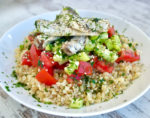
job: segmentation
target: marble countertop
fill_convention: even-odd
[[[88,9],[107,12],[111,14],[119,16],[124,18],[136,25],[141,29],[149,36],[150,36],[150,0],[106,0],[72,0],[0,0],[0,36],[10,28],[17,23],[27,18],[46,12],[51,11],[58,10],[62,8],[62,6],[70,6],[76,9]],[[0,87],[0,118],[60,118],[57,116],[49,115],[32,110],[22,105],[15,101],[7,95],[4,92]],[[131,104],[121,109],[105,114],[92,117],[88,117],[91,118],[150,118],[150,89],[146,94]]]

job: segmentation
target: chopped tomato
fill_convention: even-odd
[[[52,76],[44,69],[43,69],[36,75],[36,79],[40,82],[46,85],[49,85],[56,84],[57,80]]]
[[[47,53],[42,52],[41,55],[40,59],[43,63],[44,66],[48,67],[52,67],[53,65],[53,59],[47,55],[45,54]]]
[[[31,66],[32,65],[30,53],[31,52],[27,51],[23,54],[22,59],[22,65],[26,65]]]
[[[37,49],[33,43],[30,49],[31,61],[33,66],[36,67],[38,65],[38,61],[39,57],[37,51]]]
[[[137,53],[130,50],[124,50],[120,52],[119,53],[120,57],[115,61],[117,62],[124,61],[128,62],[132,62],[140,60],[140,55],[137,54]]]
[[[91,64],[87,62],[81,61],[80,60],[79,66],[77,72],[78,74],[82,75],[86,74],[84,75],[92,75],[92,70],[93,72]]]
[[[28,38],[31,42],[35,40],[34,39],[35,37],[33,35],[29,35]]]
[[[65,70],[63,69],[67,66],[68,62],[65,63],[61,65],[57,62],[55,62],[54,68],[62,70]]]
[[[66,80],[69,84],[73,83],[73,78],[72,80],[69,76]]]
[[[110,27],[108,30],[108,34],[109,38],[115,34],[115,30],[114,27]]]
[[[95,62],[93,67],[95,68],[102,73],[105,72],[112,73],[112,72],[114,68],[110,63],[105,63],[107,62],[97,60],[97,62]]]

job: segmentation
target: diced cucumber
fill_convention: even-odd
[[[106,48],[104,45],[98,44],[97,45],[94,52],[97,54],[95,55],[99,55],[98,56],[103,58],[105,60],[109,62],[114,62],[118,57],[119,56],[115,53],[117,52],[113,52],[107,49]]]
[[[53,44],[50,44],[46,45],[45,51],[46,50],[47,51],[51,51],[53,46],[51,45]]]
[[[99,36],[90,36],[90,40],[94,41],[98,39]]]
[[[90,59],[88,55],[84,52],[80,52],[77,57],[79,61],[89,61]]]
[[[80,61],[70,61],[69,65],[68,66],[64,68],[64,71],[69,75],[71,75],[77,68],[78,70],[79,62]]]
[[[121,50],[121,43],[120,39],[118,35],[113,35],[111,38],[114,50],[119,51]]]
[[[113,50],[113,46],[112,41],[113,40],[107,39],[105,42],[106,45],[109,50]]]
[[[97,42],[104,43],[105,43],[106,39],[108,39],[108,33],[106,32],[104,32],[100,34],[98,40],[97,38]]]
[[[87,53],[85,52],[80,52],[80,53],[70,56],[69,59],[70,60],[83,61],[89,61],[90,59]]]
[[[82,107],[83,107],[83,100],[78,98],[79,99],[72,99],[71,103],[70,104],[70,108],[78,109]]]
[[[54,53],[53,60],[59,63],[60,64],[62,64],[68,61],[68,57],[64,55],[60,48],[58,48]]]
[[[92,43],[92,41],[88,39],[87,39],[85,44],[85,48],[84,46],[85,50],[89,51],[93,51],[95,46],[95,43]]]

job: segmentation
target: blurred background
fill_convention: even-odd
[[[150,36],[150,0],[0,0],[0,37],[10,28],[14,25],[23,20],[36,15],[43,13],[52,11],[59,10],[64,6],[70,6],[76,9],[84,9],[100,11],[115,15],[123,18],[138,26],[141,29],[149,36]],[[13,100],[5,94],[1,88],[0,89],[0,118],[49,118],[54,117],[54,116],[43,114],[27,108]],[[148,91],[145,95],[130,105],[126,107],[116,111],[102,115],[96,116],[98,118],[150,118],[150,91]]]

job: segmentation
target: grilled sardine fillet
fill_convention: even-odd
[[[107,32],[110,25],[109,21],[103,19],[93,18],[81,18],[76,11],[69,7],[65,7],[60,13],[56,18],[55,21],[50,21],[41,19],[36,21],[35,24],[37,31],[38,31],[47,35],[52,36],[84,36],[82,35],[88,36],[99,35],[99,33],[103,32]]]
[[[85,36],[75,36],[77,37],[73,37],[70,41],[66,41],[62,46],[62,48],[63,52],[70,56],[71,55],[75,54],[79,51],[83,49],[85,44],[86,38]]]

